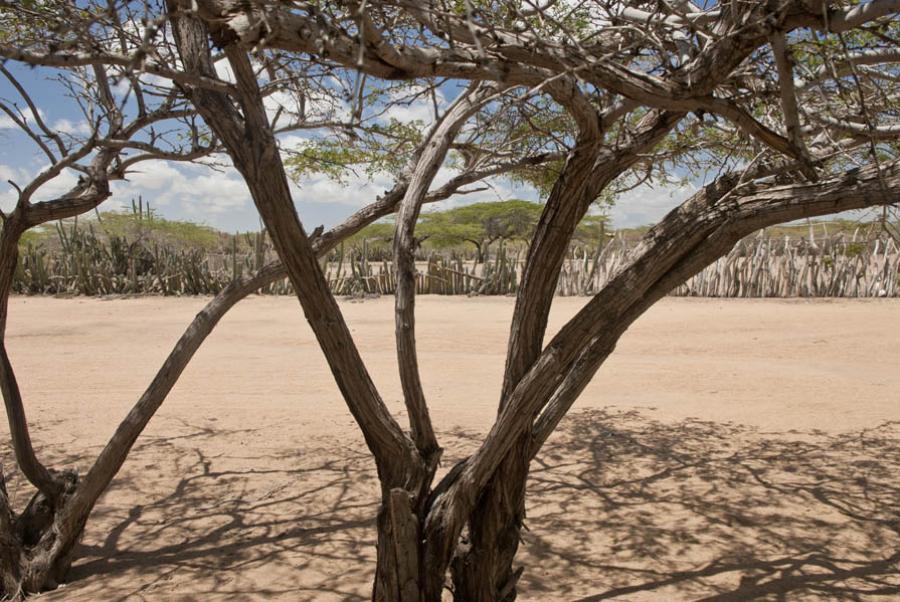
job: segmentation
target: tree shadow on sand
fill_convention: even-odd
[[[690,419],[674,424],[658,422],[639,412],[586,411],[572,417],[541,456],[531,474],[529,520],[532,530],[526,537],[526,591],[584,600],[718,600],[789,599],[856,600],[879,596],[900,597],[900,490],[896,478],[900,464],[900,423],[889,423],[864,431],[834,435],[818,432],[763,433],[749,427]],[[575,573],[582,581],[559,577]]]
[[[642,600],[861,599],[900,596],[900,491],[895,478],[900,468],[900,423],[889,423],[865,431],[835,435],[818,432],[764,433],[748,427],[695,420],[667,423],[651,419],[652,411],[582,411],[568,418],[533,465],[526,532],[520,560],[525,566],[520,599]],[[324,435],[288,444],[269,428],[224,430],[210,423],[168,425],[165,437],[144,437],[109,493],[100,501],[65,587],[47,595],[47,600],[220,599],[366,600],[374,563],[374,520],[378,485],[371,462],[360,440],[345,441]],[[482,438],[469,432],[445,433],[446,465],[471,452]],[[290,432],[289,426],[279,425],[277,433]],[[84,459],[97,450],[83,450]]]
[[[378,484],[364,448],[353,442],[345,447],[328,436],[305,439],[294,451],[267,441],[267,429],[220,429],[211,423],[196,425],[178,421],[163,431],[177,430],[172,436],[142,438],[108,493],[99,501],[64,587],[44,595],[49,600],[198,600],[217,599],[364,600],[374,554],[373,534]],[[47,456],[55,466],[83,465],[99,451],[91,448],[79,456]],[[30,488],[17,473],[11,481],[20,505],[30,494]]]

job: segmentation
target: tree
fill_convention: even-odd
[[[169,22],[180,61],[167,56],[149,63],[84,42],[91,27],[70,45],[0,46],[3,56],[45,65],[113,64],[165,73],[178,82],[243,177],[282,261],[223,290],[191,325],[145,396],[111,441],[118,464],[204,337],[237,299],[287,273],[345,401],[365,437],[381,482],[374,600],[439,600],[449,571],[455,598],[462,600],[512,600],[520,573],[513,565],[524,517],[524,497],[529,463],[632,322],[661,297],[756,230],[776,223],[899,202],[900,170],[892,143],[900,129],[892,119],[896,29],[897,2],[881,0],[855,5],[797,0],[721,3],[708,9],[682,2],[546,3],[525,8],[520,2],[281,2],[217,0],[167,0],[164,13],[148,16],[148,22]],[[499,98],[512,94],[550,99],[562,114],[558,125],[529,121],[529,110],[522,109],[530,149],[565,148],[565,158],[537,174],[525,169],[521,176],[547,182],[546,202],[532,237],[513,316],[502,396],[496,421],[477,451],[435,482],[441,452],[418,373],[415,338],[415,225],[437,172],[468,123],[494,114]],[[394,189],[333,232],[308,237],[298,218],[265,96],[268,84],[284,68],[359,73],[359,79],[434,83],[438,77],[469,82],[410,152]],[[578,224],[604,191],[655,176],[670,159],[692,168],[718,160],[722,174],[653,226],[609,282],[544,346],[543,341],[558,272]],[[392,211],[397,211],[393,253],[398,285],[395,304],[397,353],[409,423],[408,431],[390,414],[368,374],[315,259],[345,233]],[[215,61],[227,62],[234,81],[220,79]],[[477,163],[484,149],[465,148],[467,164]],[[518,128],[500,128],[519,141]],[[6,583],[17,583],[6,564]]]
[[[573,235],[573,242],[578,242],[587,247],[596,249],[605,246],[609,232],[609,217],[601,214],[584,215]]]
[[[71,95],[82,108],[90,130],[85,137],[62,136],[47,125],[25,85],[2,64],[0,71],[19,96],[18,102],[0,101],[0,109],[35,143],[50,164],[23,186],[10,181],[18,194],[14,209],[7,214],[1,212],[0,255],[0,382],[17,466],[37,491],[23,511],[17,515],[9,505],[1,466],[0,475],[0,584],[5,595],[16,598],[22,591],[36,591],[60,581],[68,569],[74,547],[82,532],[88,513],[118,468],[115,460],[102,453],[82,481],[72,471],[57,471],[43,466],[32,445],[21,395],[5,344],[5,329],[10,291],[17,265],[19,242],[26,231],[48,222],[76,216],[96,208],[110,196],[110,182],[124,179],[138,166],[152,160],[195,161],[209,155],[218,145],[194,119],[195,113],[173,89],[163,95],[159,86],[148,86],[135,75],[126,76],[127,91],[137,99],[133,113],[125,109],[112,89],[115,72],[98,63],[63,81]],[[65,174],[77,173],[77,183],[61,196],[46,198],[45,188]],[[165,134],[153,131],[163,126]]]
[[[1,109],[51,162],[24,187],[11,181],[19,196],[11,213],[0,212],[0,383],[17,467],[36,492],[25,508],[17,512],[8,501],[4,471],[0,465],[0,598],[15,598],[54,587],[63,579],[73,559],[74,548],[97,501],[112,482],[134,444],[207,335],[230,307],[250,293],[286,276],[283,266],[276,262],[248,278],[236,280],[208,304],[191,323],[144,392],[84,476],[74,471],[58,471],[42,464],[31,441],[25,407],[4,342],[9,293],[17,264],[19,242],[29,230],[51,221],[74,217],[98,208],[111,195],[110,182],[127,178],[136,166],[145,166],[150,161],[198,161],[215,157],[222,150],[215,136],[198,121],[196,111],[186,102],[182,86],[189,81],[210,89],[231,90],[227,80],[188,73],[165,65],[164,57],[173,60],[172,48],[161,32],[167,20],[165,15],[149,18],[127,3],[121,7],[107,4],[76,6],[66,1],[37,1],[14,5],[0,4],[0,56],[28,65],[48,67],[83,113],[90,130],[85,136],[62,135],[46,125],[38,104],[17,76],[1,64],[0,71],[19,96],[18,101],[0,101]],[[527,167],[533,169],[552,158],[546,154],[514,156],[498,152],[471,164],[425,197],[427,203],[470,192],[466,187],[485,178]],[[393,211],[409,184],[409,174],[401,174],[392,188],[337,227],[317,235],[313,244],[320,257],[349,236]],[[361,123],[336,121],[326,112],[305,111],[303,89],[294,111],[279,103],[270,120],[274,132],[282,134],[304,129],[366,130]],[[265,98],[302,86],[306,73],[292,70],[265,89]],[[36,202],[49,184],[74,171],[79,182],[65,194]],[[80,44],[104,55],[102,60],[68,51]],[[31,52],[34,47],[54,52],[42,55]],[[414,151],[432,142],[428,138],[415,146]]]
[[[494,242],[501,239],[527,240],[533,231],[541,214],[542,208],[540,204],[521,200],[475,203],[443,211],[423,214],[417,226],[417,231],[421,238],[429,240],[433,245],[440,247],[455,246],[465,243],[470,243],[475,247],[477,263],[482,263],[488,247]]]

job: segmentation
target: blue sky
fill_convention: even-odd
[[[132,200],[141,197],[161,215],[171,219],[183,219],[207,224],[226,231],[256,230],[259,226],[258,216],[243,182],[234,170],[227,165],[215,171],[208,166],[155,162],[147,162],[131,174],[128,181],[113,183],[113,197],[105,203],[102,209],[119,209],[130,206]],[[309,230],[320,224],[331,227],[359,208],[371,202],[393,183],[390,174],[382,174],[371,179],[350,177],[343,186],[322,175],[314,175],[294,185],[294,201],[304,223]],[[33,69],[10,61],[5,64],[29,91],[39,107],[45,122],[63,134],[84,134],[86,124],[73,99],[66,96],[64,88],[52,79],[56,71],[48,69]],[[15,126],[8,117],[0,113],[0,208],[9,209],[15,201],[15,191],[5,180],[13,180],[21,186],[47,165],[47,160],[34,143]],[[641,186],[620,196],[610,213],[614,227],[630,227],[654,223],[698,188],[700,181],[678,185]],[[469,195],[455,197],[436,207],[513,198],[540,200],[533,189],[513,185],[502,178],[488,182],[490,189]],[[431,105],[423,104],[392,108],[393,116],[404,121],[419,119],[431,121]],[[76,175],[69,173],[43,189],[36,199],[47,198],[66,190],[76,181]],[[21,102],[12,86],[0,76],[0,97],[7,101]],[[453,175],[448,170],[442,170],[436,179],[435,187]],[[455,95],[448,86],[444,93],[449,97]],[[708,2],[704,6],[714,6],[716,2]]]
[[[230,166],[215,170],[207,166],[147,161],[125,181],[113,183],[113,197],[104,204],[103,209],[118,209],[130,206],[131,200],[141,197],[163,217],[201,222],[226,231],[256,230],[259,226],[258,215],[239,175]],[[294,186],[294,199],[303,222],[309,230],[320,224],[334,225],[357,209],[372,201],[392,183],[390,174],[373,177],[350,178],[344,186],[323,176],[312,176]],[[75,102],[54,79],[55,71],[47,69],[34,69],[8,62],[7,66],[32,95],[46,123],[64,134],[82,135],[88,127]],[[9,209],[15,201],[14,189],[5,182],[11,179],[21,186],[47,165],[47,159],[30,139],[20,131],[8,117],[1,115],[0,123],[0,208]],[[657,220],[695,189],[689,185],[684,187],[642,187],[621,196],[612,212],[613,224],[620,227],[643,225]],[[498,179],[491,182],[489,190],[448,200],[442,206],[512,198],[539,200],[536,191]],[[77,176],[71,172],[44,188],[36,200],[47,198],[70,188]],[[431,107],[424,105],[397,108],[395,116],[401,120],[430,119]],[[0,97],[23,106],[14,89],[5,79],[0,78]],[[445,170],[438,175],[435,186],[453,175]]]

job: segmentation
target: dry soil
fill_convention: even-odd
[[[521,600],[636,600],[855,599],[900,597],[900,397],[900,301],[664,300],[632,326],[533,467],[522,554]],[[66,586],[43,596],[47,600],[364,600],[371,579],[376,481],[363,443],[294,299],[256,297],[237,305],[211,336],[146,431],[108,494],[98,504]],[[8,342],[41,458],[55,466],[86,466],[148,383],[172,345],[205,299],[148,298],[119,300],[26,298],[12,298]],[[418,336],[424,385],[448,463],[473,451],[495,415],[512,299],[428,297],[418,298]],[[391,298],[340,304],[373,377],[393,411],[402,414],[393,342]],[[555,302],[550,329],[556,329],[586,301],[567,297]],[[9,494],[20,507],[31,492],[15,477]],[[1,449],[7,473],[12,464],[7,446]]]

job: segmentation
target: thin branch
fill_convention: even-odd
[[[38,109],[30,95],[14,75],[0,62],[0,70],[17,91],[21,97],[27,104],[35,122],[47,138],[52,139],[56,146],[60,156],[66,155],[67,151],[66,147],[58,133],[50,129],[43,120]],[[53,163],[56,161],[49,149],[45,148],[41,140],[38,143]],[[39,137],[33,136],[31,137],[39,139]]]
[[[397,280],[395,296],[395,317],[398,364],[404,396],[414,440],[424,458],[433,458],[438,448],[419,374],[415,336],[415,252],[417,244],[414,234],[416,221],[430,185],[445,159],[451,143],[462,126],[496,91],[495,85],[472,84],[466,92],[460,95],[431,131],[421,153],[411,167],[409,184],[399,206],[394,244],[394,263]]]
[[[60,52],[37,53],[6,44],[0,44],[0,57],[15,60],[32,65],[65,68],[96,65],[114,65],[131,68],[137,68],[142,71],[169,79],[179,84],[197,86],[227,94],[234,94],[234,86],[215,77],[197,75],[169,68],[153,61],[140,61],[135,66],[133,57],[113,53],[93,52]]]
[[[773,34],[771,41],[772,51],[775,57],[779,78],[779,87],[786,130],[788,139],[795,151],[798,159],[803,167],[803,172],[809,180],[813,181],[817,180],[817,174],[811,164],[803,140],[796,95],[794,87],[793,62],[790,50],[787,45],[784,32],[778,31]]]

